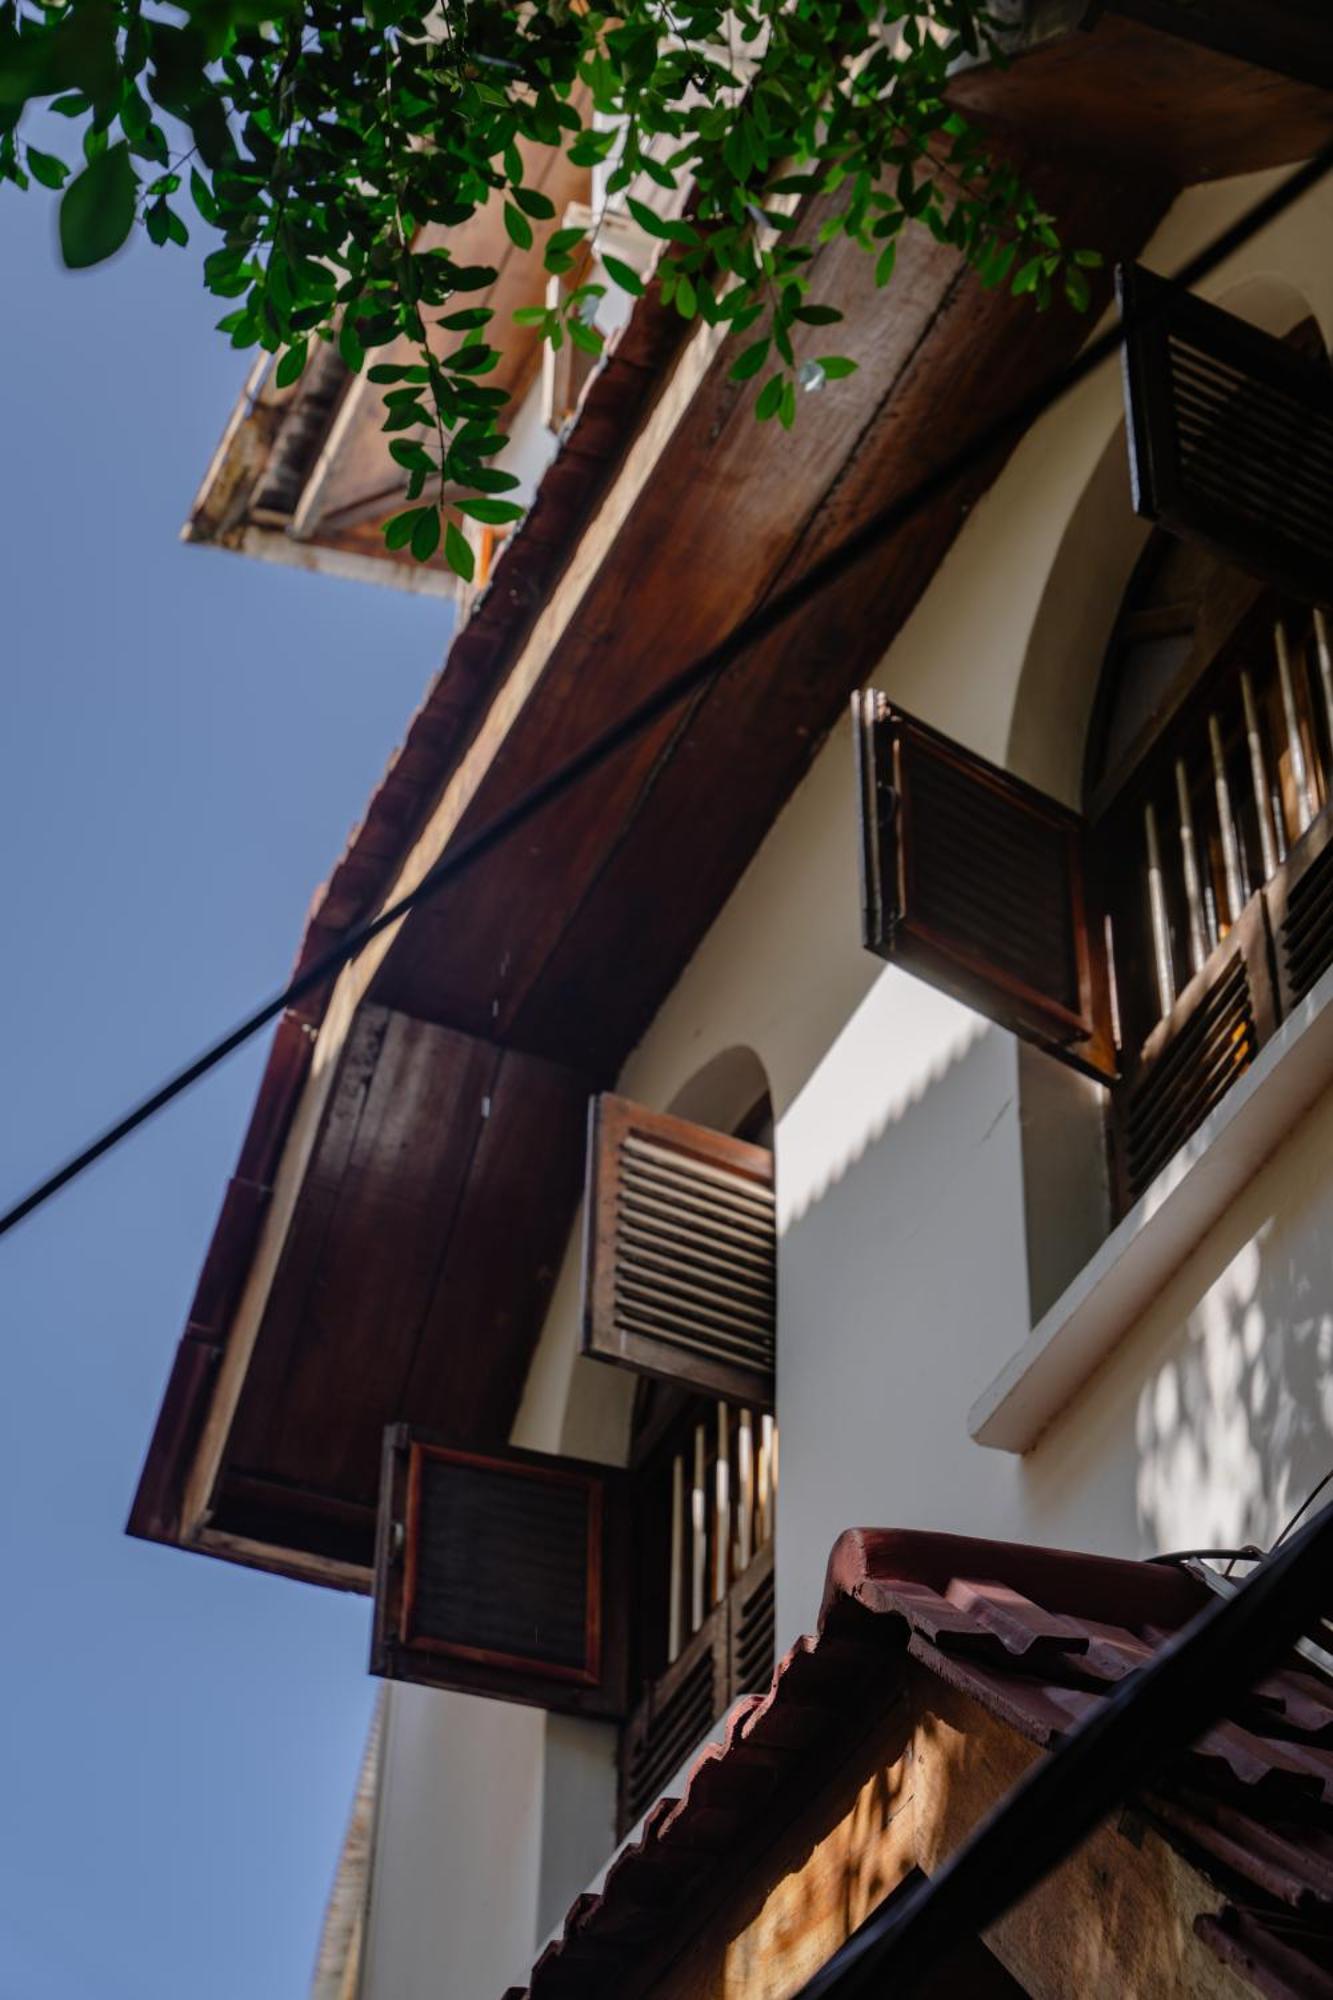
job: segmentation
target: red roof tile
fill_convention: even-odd
[[[677,1800],[662,1800],[646,1818],[641,1837],[614,1858],[598,1895],[582,1895],[534,1968],[528,1989],[512,1988],[504,2000],[590,2000],[613,1993],[646,1947],[689,1932],[717,1857],[771,1838],[775,1817],[798,1810],[811,1783],[827,1775],[830,1751],[892,1702],[906,1657],[912,1657],[1034,1743],[1049,1746],[1208,1601],[1204,1585],[1178,1567],[922,1533],[851,1529],[833,1548],[817,1632],[800,1640],[779,1663],[768,1693],[733,1710],[724,1741],[702,1752]],[[1222,1885],[1218,1915],[1198,1919],[1196,1933],[1230,1968],[1274,2000],[1333,1995],[1333,1686],[1294,1664],[1259,1681],[1243,1707],[1204,1734],[1137,1804],[1167,1840]]]

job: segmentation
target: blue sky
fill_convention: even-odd
[[[74,278],[56,267],[51,203],[0,189],[0,577],[0,823],[5,861],[5,976],[0,981],[0,1206],[283,980],[307,908],[444,649],[449,614],[441,604],[181,546],[176,534],[247,365],[211,328],[223,309],[203,295],[194,254],[137,244],[111,268]],[[263,1046],[247,1051],[0,1245],[0,1561],[6,1581],[0,1701],[0,2000],[301,2000],[372,1702],[365,1603],[126,1539],[122,1526],[195,1276],[259,1075]]]

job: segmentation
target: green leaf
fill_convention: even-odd
[[[419,471],[429,474],[434,468],[433,462],[423,445],[413,440],[395,438],[390,441],[389,452],[394,461],[410,472]]]
[[[632,197],[627,197],[627,207],[632,217],[647,234],[662,240],[674,241],[688,247],[696,247],[702,240],[698,231],[686,222],[661,217],[647,204]]]
[[[386,547],[393,552],[404,548],[412,537],[421,513],[431,510],[412,508],[393,516],[384,526],[384,539]]]
[[[765,336],[740,354],[729,371],[730,379],[737,381],[744,381],[754,377],[767,359],[771,346],[770,336]]]
[[[527,218],[513,202],[505,201],[503,212],[506,231],[511,241],[521,250],[531,250],[533,243],[533,231]]]
[[[694,317],[697,305],[697,296],[693,282],[687,274],[681,274],[675,287],[674,300],[677,310],[683,318],[688,319]]]
[[[1067,300],[1077,312],[1086,312],[1091,304],[1091,289],[1084,271],[1072,263],[1066,269],[1064,275],[1064,284]]]
[[[608,274],[621,289],[633,296],[642,296],[645,289],[643,281],[632,268],[621,260],[609,254],[603,254],[601,260]]]
[[[445,559],[448,566],[466,582],[471,582],[475,572],[475,557],[472,548],[453,520],[447,523],[445,535]]]
[[[843,314],[834,307],[819,305],[801,305],[794,310],[794,318],[800,322],[813,325],[830,325],[842,320]]]
[[[417,518],[412,531],[410,544],[413,557],[420,563],[427,563],[435,553],[439,545],[441,529],[439,512],[435,507],[424,507],[418,511]]]
[[[468,496],[457,501],[458,511],[484,524],[499,525],[516,521],[522,518],[526,510],[517,503],[481,497]]]
[[[133,225],[138,181],[126,144],[122,140],[93,159],[64,190],[59,213],[59,236],[63,262],[70,269],[88,268],[110,257],[123,245]]]
[[[68,177],[69,167],[58,158],[29,145],[26,150],[26,167],[41,184],[52,189],[59,189]]]
[[[771,376],[760,391],[755,403],[755,415],[762,422],[776,415],[782,402],[784,386],[784,378],[780,373]]]
[[[795,386],[792,380],[788,379],[784,383],[778,411],[779,420],[784,429],[790,430],[793,426],[796,414],[796,397]]]
[[[897,251],[897,241],[890,241],[880,255],[876,264],[874,278],[876,286],[881,288],[887,284],[893,273]]]
[[[364,363],[365,351],[357,322],[350,318],[345,318],[339,330],[338,339],[339,353],[345,364],[352,373],[359,373]]]
[[[493,316],[492,309],[483,307],[473,307],[456,312],[439,319],[436,324],[443,329],[451,331],[469,331],[479,329],[488,324]]]
[[[210,225],[216,225],[219,220],[219,208],[212,192],[197,168],[192,168],[190,175],[190,187],[197,211],[202,219]]]
[[[278,362],[274,377],[276,387],[283,388],[298,380],[305,367],[307,355],[307,343],[302,340],[292,344],[284,353]]]
[[[827,380],[838,380],[849,376],[857,371],[859,364],[846,356],[830,355],[818,357],[818,364]]]
[[[513,192],[514,201],[527,216],[537,220],[549,220],[554,218],[556,211],[553,202],[545,195],[537,191],[524,187],[516,187]]]

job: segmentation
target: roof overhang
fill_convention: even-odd
[[[580,1188],[585,1096],[613,1080],[844,706],[907,617],[998,463],[975,472],[864,563],[852,586],[793,617],[684,712],[669,716],[530,826],[365,950],[318,1001],[282,1023],[180,1347],[131,1518],[131,1531],[351,1588],[367,1586],[379,1432],[393,1418],[488,1442],[507,1436]],[[905,240],[891,293],[874,290],[863,253],[840,237],[818,244],[819,203],[799,217],[814,248],[813,289],[846,307],[840,338],[861,364],[787,440],[776,425],[756,426],[719,331],[689,328],[650,290],[593,378],[521,530],[510,539],[344,857],[316,902],[299,962],[310,962],[650,691],[1076,353],[1087,322],[985,290],[921,230]],[[1184,180],[1304,156],[1333,131],[1333,96],[1110,16],[1094,32],[1053,39],[1003,71],[959,78],[959,94],[1019,157],[1069,237],[1115,260],[1135,256]],[[1178,127],[1203,135],[1187,158]]]
[[[440,559],[424,565],[384,547],[382,524],[406,503],[406,473],[389,457],[379,390],[362,374],[352,375],[334,345],[316,345],[304,373],[294,385],[277,386],[274,356],[261,356],[234,408],[182,532],[184,539],[313,570],[429,594],[454,595],[456,580]],[[505,232],[499,194],[447,239],[457,262],[493,267],[495,281],[471,301],[493,309],[492,340],[501,357],[487,384],[510,392],[515,408],[540,365],[541,348],[535,329],[513,324],[515,310],[544,303],[545,283],[541,254],[545,237],[562,222],[569,204],[587,200],[590,176],[554,149],[525,146],[529,184],[551,199],[555,218],[534,226],[534,250],[520,253]],[[375,356],[381,362],[411,361],[411,344],[400,340]],[[423,242],[444,241],[442,231],[427,231]]]
[[[818,1627],[783,1656],[768,1690],[736,1705],[723,1740],[702,1751],[675,1796],[660,1800],[570,1911],[515,2000],[668,2000],[702,1991],[796,1992],[915,1870],[932,1877],[1077,1721],[1092,1717],[1208,1603],[1209,1589],[1181,1567],[917,1531],[848,1530],[833,1548]],[[1333,1726],[1333,1684],[1292,1653],[1182,1750],[1140,1792],[985,1933],[996,1963],[923,1962],[911,1989],[927,1998],[1014,1992],[1055,2000],[1077,1992],[1323,1994],[1333,1953],[1333,1884],[1322,1826],[1333,1768],[1325,1743]]]

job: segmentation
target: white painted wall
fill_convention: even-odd
[[[913,1525],[1132,1554],[1197,1542],[1268,1538],[1333,1457],[1333,1098],[1318,1101],[1027,1459],[980,1448],[967,1435],[968,1408],[1096,1237],[1097,1179],[1089,1120],[1070,1141],[1070,1092],[1004,1033],[861,949],[850,730],[836,729],[624,1070],[621,1090],[663,1108],[723,1049],[752,1047],[768,1072],[777,1119],[781,1485],[777,1547],[779,1641],[788,1642],[814,1619],[829,1545],[850,1524]],[[1119,452],[1120,383],[1112,366],[1038,426],[977,510],[873,681],[921,718],[1066,797],[1076,796],[1087,715],[1111,620],[1140,543]],[[366,2000],[416,2000],[418,1967],[432,1963],[431,2000],[498,1998],[526,1925],[529,1953],[595,1867],[609,1838],[611,1734],[453,1697],[398,1695],[411,1717],[397,1738],[410,1769],[383,1805]],[[628,1384],[614,1371],[577,1359],[577,1244],[571,1243],[514,1435],[517,1442],[617,1459],[628,1439]],[[1333,197],[1320,192],[1243,253],[1204,289],[1278,331],[1310,307],[1333,333]],[[1262,181],[1195,190],[1174,208],[1144,261],[1168,271],[1257,195]],[[478,1868],[445,1857],[509,1854],[505,1909],[477,1893]]]

